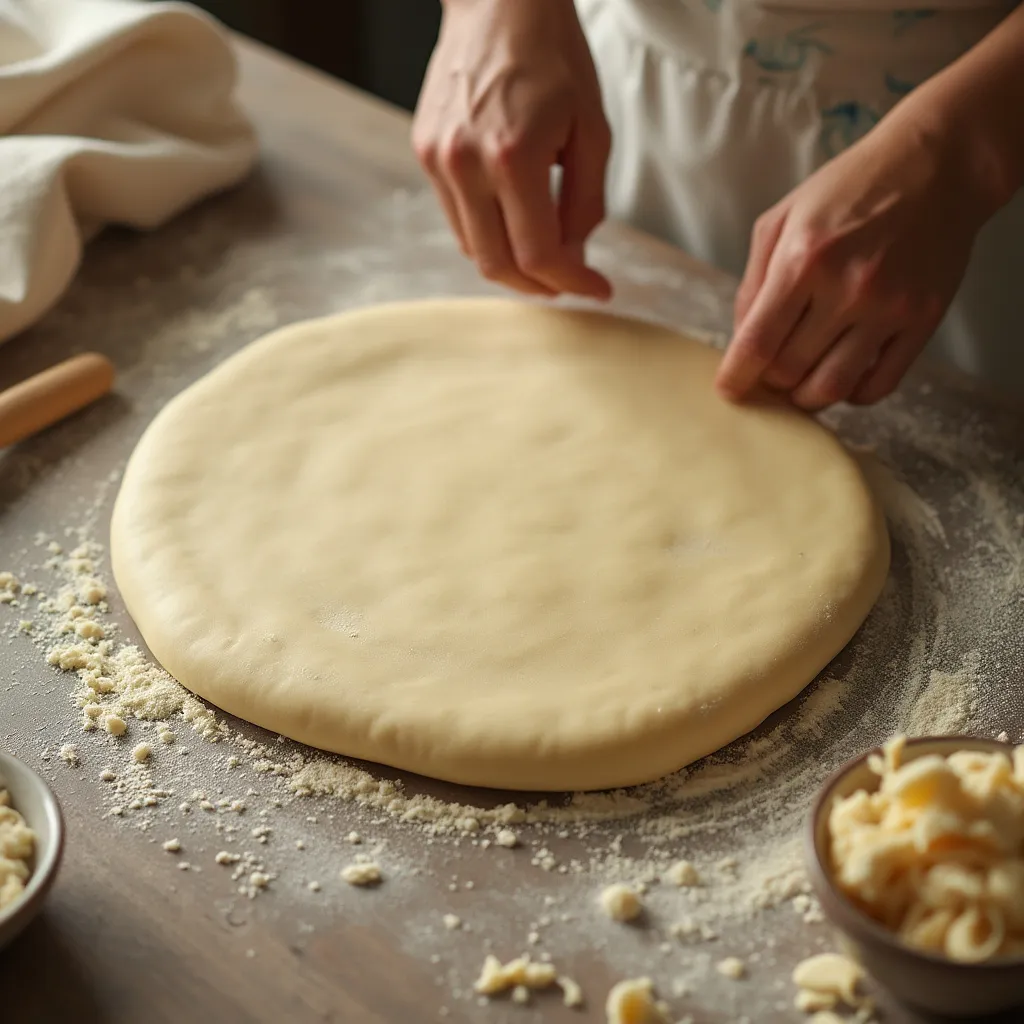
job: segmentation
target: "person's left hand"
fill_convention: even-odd
[[[866,405],[891,393],[941,321],[964,275],[974,238],[985,217],[954,143],[906,118],[889,117],[856,144],[817,171],[756,222],[746,270],[735,303],[735,333],[717,376],[718,391],[735,401],[747,397],[760,385],[788,395],[794,405],[814,411],[843,400]]]

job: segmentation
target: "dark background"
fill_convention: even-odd
[[[441,15],[440,0],[197,0],[198,4],[231,27],[409,110],[415,103],[427,62],[436,37]]]

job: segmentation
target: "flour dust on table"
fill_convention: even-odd
[[[143,436],[126,470],[112,521],[112,563],[120,592],[151,650],[177,680],[226,711],[311,745],[453,782],[521,790],[593,790],[651,781],[704,756],[752,729],[807,685],[859,628],[885,581],[890,550],[884,522],[856,462],[826,428],[774,399],[736,407],[714,394],[717,352],[667,329],[607,315],[498,300],[437,300],[375,307],[280,329],[224,363],[167,405]]]
[[[737,1021],[793,1022],[796,987],[785,981],[797,961],[832,944],[802,870],[799,831],[814,792],[832,768],[895,733],[965,732],[1021,739],[1019,618],[1024,585],[1024,477],[1007,459],[1005,430],[940,390],[910,381],[898,396],[872,410],[840,409],[828,415],[829,426],[856,448],[885,511],[893,542],[892,570],[879,601],[855,640],[815,683],[746,738],[657,783],[615,792],[518,798],[474,792],[312,750],[220,713],[182,688],[144,653],[119,602],[104,548],[111,503],[123,466],[124,446],[93,452],[87,424],[65,428],[78,455],[38,481],[31,451],[6,453],[13,470],[33,478],[34,503],[14,510],[32,518],[0,564],[24,582],[0,604],[9,673],[0,688],[30,726],[2,740],[58,787],[70,785],[106,843],[134,845],[142,871],[173,893],[200,893],[256,927],[297,911],[322,940],[337,920],[347,929],[373,925],[400,907],[396,940],[414,968],[429,971],[437,986],[436,1004],[452,1020],[509,1020],[532,1016],[520,1006],[479,1008],[473,986],[488,951],[505,963],[526,953],[579,979],[589,1011],[600,1016],[613,981],[649,977],[673,1020],[701,1019],[711,1010]],[[225,352],[290,318],[437,292],[452,285],[434,267],[458,256],[439,216],[416,196],[397,196],[384,224],[378,210],[367,210],[365,253],[357,258],[269,236],[249,236],[215,264],[195,254],[220,245],[215,215],[189,225],[170,248],[206,269],[132,287],[131,252],[123,268],[130,295],[111,294],[110,273],[81,275],[63,309],[45,323],[41,344],[69,331],[141,354],[130,375],[139,418],[147,418]],[[594,252],[620,288],[614,309],[701,332],[720,329],[732,294],[681,271],[669,274],[643,246],[599,241]],[[599,892],[617,882],[641,891],[647,912],[636,926],[612,921],[601,912]],[[378,862],[387,877],[373,890],[349,886],[339,875],[358,851]],[[252,955],[252,928],[235,928],[224,934],[224,961]],[[534,993],[535,1015],[562,1010],[558,985]],[[730,955],[743,959],[749,977],[736,983],[713,968]],[[102,625],[104,639],[79,637],[73,624],[84,615]],[[695,867],[698,883],[678,887],[674,866],[682,857]],[[57,754],[68,741],[77,744],[80,764],[72,767]],[[130,753],[143,740],[154,750],[143,764]],[[111,594],[93,605],[78,594],[99,596],[89,577]]]
[[[807,951],[821,947],[820,911],[807,891],[797,837],[809,799],[830,767],[894,732],[1001,730],[1013,715],[992,699],[1007,692],[982,637],[990,612],[1024,590],[1024,547],[1015,531],[1019,512],[996,504],[983,481],[988,449],[960,438],[948,470],[963,478],[970,546],[961,575],[965,594],[943,585],[941,568],[948,518],[873,456],[866,463],[892,528],[896,555],[889,583],[855,646],[795,703],[751,736],[713,757],[650,786],[543,801],[467,803],[465,794],[406,776],[399,781],[233,722],[187,692],[131,643],[108,604],[109,578],[104,547],[92,540],[115,477],[100,479],[81,523],[17,555],[1,607],[8,609],[9,642],[42,658],[27,658],[7,686],[24,688],[45,661],[74,680],[67,697],[49,689],[40,729],[18,738],[14,752],[39,761],[42,772],[76,772],[99,803],[103,829],[149,833],[173,885],[205,867],[236,898],[336,905],[348,920],[376,913],[373,903],[391,891],[405,901],[422,886],[445,895],[445,907],[406,911],[408,952],[434,965],[447,1004],[474,1000],[482,946],[507,959],[525,949],[561,962],[599,946],[618,978],[652,975],[676,1011],[705,1004],[741,1010],[772,961],[781,914],[802,919]],[[604,885],[625,882],[641,892],[651,913],[639,929],[606,919],[595,905]],[[384,867],[389,878],[366,902],[345,902],[342,890],[353,891],[338,874],[357,849]],[[469,881],[484,860],[509,857],[517,894],[513,903],[482,890],[467,904]],[[713,966],[730,954],[743,956],[753,987],[719,976]],[[900,436],[930,452],[941,452],[940,437],[909,423]],[[77,733],[78,763],[72,766],[55,753]],[[149,759],[139,763],[131,753],[140,740],[156,736]],[[103,639],[75,625],[84,618],[101,625]],[[652,962],[650,940],[666,959]],[[794,996],[779,992],[780,1013]],[[458,909],[458,929],[443,920]]]

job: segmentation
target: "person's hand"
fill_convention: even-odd
[[[855,145],[824,166],[761,217],[755,225],[749,259],[735,303],[735,333],[717,377],[718,391],[734,400],[749,396],[759,385],[786,394],[795,405],[813,411],[843,400],[870,405],[892,392],[938,326],[963,277],[975,235],[987,216],[970,185],[955,145],[908,116],[889,117]]]
[[[546,295],[568,292],[603,299],[611,295],[608,280],[584,263],[584,241],[604,217],[604,177],[611,142],[594,65],[571,0],[446,0],[440,37],[428,68],[413,125],[413,146],[436,191],[464,254],[474,260],[485,277],[527,293]],[[551,167],[561,164],[562,178],[558,199],[551,197]]]

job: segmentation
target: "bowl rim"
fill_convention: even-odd
[[[871,917],[847,896],[833,880],[831,867],[824,863],[817,846],[817,833],[819,821],[828,811],[834,791],[849,774],[865,765],[870,756],[885,753],[879,744],[850,759],[831,772],[817,792],[804,831],[805,858],[813,878],[830,892],[843,908],[852,916],[870,939],[901,955],[913,957],[927,963],[947,969],[993,973],[1024,967],[1024,953],[977,962],[958,961],[943,955],[911,946]],[[944,745],[957,749],[981,749],[986,747],[994,751],[1012,752],[1019,744],[986,737],[957,734],[907,737],[905,748]],[[845,933],[849,929],[834,919],[832,923]]]
[[[10,765],[14,765],[14,771],[22,773],[41,794],[44,812],[52,837],[45,849],[40,850],[36,844],[33,870],[23,893],[7,908],[0,910],[0,927],[33,905],[34,897],[52,881],[63,856],[66,829],[59,801],[49,786],[37,772],[23,761],[6,751],[0,749],[0,780],[10,783],[9,774],[5,769]]]

